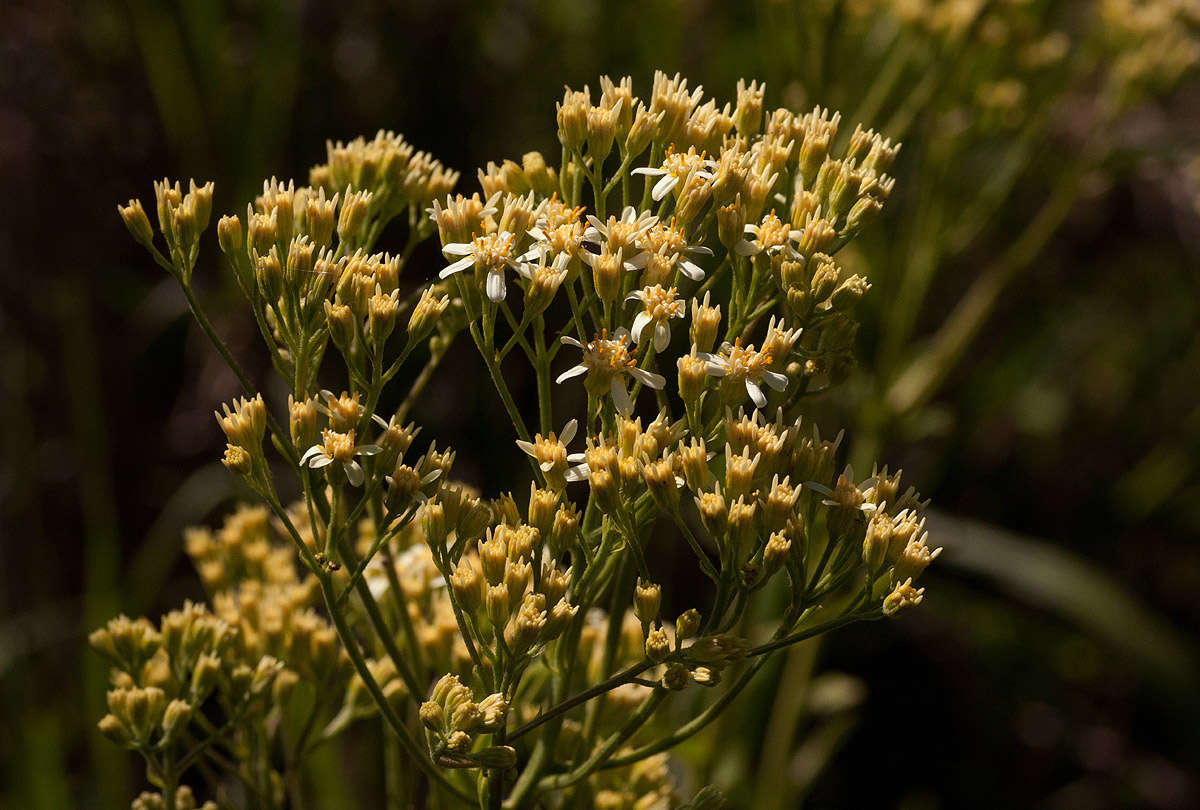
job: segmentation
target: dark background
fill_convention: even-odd
[[[180,528],[217,517],[233,496],[211,411],[239,389],[188,317],[182,295],[125,233],[114,207],[164,176],[216,180],[215,213],[240,211],[266,175],[306,179],[308,167],[324,159],[324,142],[393,127],[464,175],[459,189],[474,190],[474,167],[537,148],[556,156],[553,113],[562,88],[629,73],[645,98],[653,69],[679,70],[724,100],[739,76],[767,78],[769,107],[789,78],[767,49],[763,5],[681,1],[642,4],[407,2],[386,9],[367,3],[49,2],[5,4],[0,24],[0,178],[7,202],[0,217],[0,402],[4,402],[0,579],[0,808],[121,807],[143,786],[135,763],[93,730],[103,710],[104,665],[85,648],[85,633],[118,612],[156,614],[202,592],[181,554]],[[1200,613],[1200,339],[1198,193],[1176,166],[1153,165],[1094,182],[1029,276],[1015,286],[929,408],[931,429],[885,436],[882,456],[935,501],[932,526],[950,550],[928,577],[927,604],[902,620],[846,630],[821,649],[822,666],[861,678],[866,694],[829,750],[841,749],[808,786],[813,807],[1192,807],[1200,805],[1200,733],[1195,631]],[[457,474],[486,488],[521,462],[506,442],[509,431],[474,354],[462,344],[414,417],[459,448]],[[262,379],[266,363],[208,235],[196,282],[235,354]],[[765,762],[788,762],[808,724],[770,751],[731,747],[729,764],[713,766],[745,807]],[[1159,102],[1157,115],[1195,148],[1197,88],[1188,85]],[[963,284],[952,276],[922,312],[922,332],[934,329]],[[740,702],[740,723],[760,731],[770,718],[763,692]],[[437,258],[430,249],[412,272],[432,275]],[[824,404],[835,429],[841,404]],[[883,218],[901,217],[902,196]]]

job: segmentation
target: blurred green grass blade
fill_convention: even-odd
[[[123,581],[130,584],[126,594],[126,609],[137,615],[150,610],[162,595],[167,581],[184,549],[183,532],[186,527],[199,523],[220,504],[228,499],[234,490],[230,475],[222,464],[214,462],[200,468],[187,477],[171,497],[166,500],[137,553],[129,565]]]
[[[982,522],[931,511],[928,518],[929,535],[946,548],[940,563],[991,579],[1002,589],[1025,602],[1066,619],[1112,647],[1128,654],[1143,672],[1173,689],[1191,692],[1199,679],[1196,653],[1184,636],[1111,576],[1085,559],[1054,546],[1051,541],[1024,537]]]
[[[27,715],[23,721],[23,739],[25,794],[25,807],[31,810],[50,810],[71,806],[69,791],[70,775],[67,767],[61,723],[62,719],[54,709]]]

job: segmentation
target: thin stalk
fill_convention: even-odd
[[[508,742],[515,740],[552,719],[598,696],[629,682],[655,665],[651,661],[644,660],[617,673],[605,680],[557,704],[532,720],[519,727],[508,735]]]
[[[194,318],[231,370],[235,373],[248,396],[258,395],[258,390],[252,383],[230,352],[200,308],[190,286],[181,282],[181,286]],[[273,434],[279,439],[276,446],[281,446],[288,459],[293,465],[298,466],[298,457],[292,447],[289,434],[281,429],[269,408],[266,412],[268,424]]]
[[[603,767],[615,751],[640,729],[667,696],[667,690],[660,686],[651,692],[622,726],[598,747],[586,761],[569,773],[543,780],[545,789],[560,789],[575,784]]]

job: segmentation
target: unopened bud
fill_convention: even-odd
[[[635,587],[634,600],[634,608],[635,614],[644,627],[657,619],[661,603],[661,585],[649,582],[645,582],[639,577]]]
[[[408,323],[408,339],[410,344],[422,340],[431,333],[450,302],[447,295],[438,296],[434,293],[433,288],[426,288],[414,308]]]
[[[149,246],[153,239],[153,232],[146,213],[140,200],[132,198],[125,206],[118,205],[117,208],[120,215],[131,235],[138,244]]]
[[[687,610],[678,617],[676,621],[676,637],[681,640],[689,639],[695,636],[699,630],[701,622],[701,617],[699,613],[696,609],[692,608]]]
[[[655,663],[660,663],[670,655],[671,650],[669,637],[662,627],[653,629],[648,633],[645,645],[645,650],[647,658]]]

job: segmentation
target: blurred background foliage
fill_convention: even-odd
[[[552,104],[562,89],[628,73],[643,92],[655,67],[680,72],[726,98],[739,77],[766,79],[768,104],[830,105],[844,112],[843,136],[859,121],[904,141],[895,196],[852,258],[875,283],[857,371],[844,393],[812,404],[821,427],[846,426],[853,457],[900,465],[939,509],[929,526],[948,552],[928,575],[930,599],[902,621],[861,626],[787,655],[714,731],[680,752],[702,778],[723,785],[734,807],[1002,807],[1200,806],[1200,704],[1196,633],[1200,612],[1200,85],[1171,66],[1189,54],[1134,15],[1139,3],[646,0],[642,3],[419,0],[391,4],[197,0],[108,2],[8,2],[0,29],[0,178],[10,200],[0,221],[3,436],[0,626],[0,808],[123,807],[140,781],[133,761],[98,737],[106,668],[85,649],[84,633],[117,612],[156,614],[202,592],[181,554],[181,527],[215,517],[237,494],[218,461],[221,436],[209,413],[238,386],[188,319],[184,299],[129,239],[113,207],[164,175],[216,180],[216,211],[238,211],[266,175],[301,178],[324,156],[323,142],[392,127],[464,174],[463,190],[474,189],[474,167],[536,148],[556,155]],[[458,472],[491,493],[521,462],[497,437],[509,434],[474,355],[463,347],[415,415],[430,434],[460,447]],[[216,271],[215,240],[196,277],[234,351],[251,369],[265,364],[229,280]],[[333,784],[321,806],[340,806]]]

